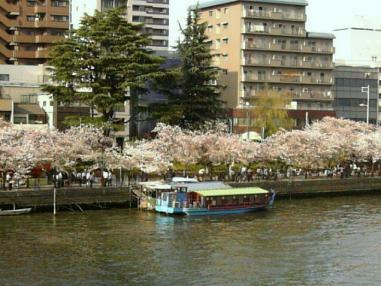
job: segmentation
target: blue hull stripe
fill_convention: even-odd
[[[194,216],[213,215],[239,214],[244,213],[253,212],[265,209],[267,207],[265,206],[260,206],[248,208],[228,209],[218,209],[194,208],[173,208],[160,206],[156,206],[156,211],[168,214],[174,214]]]

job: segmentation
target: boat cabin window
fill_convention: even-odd
[[[176,191],[179,192],[187,192],[187,187],[176,187]]]

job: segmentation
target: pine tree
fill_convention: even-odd
[[[159,120],[168,123],[187,127],[196,128],[203,126],[205,122],[214,121],[223,117],[224,113],[223,104],[224,102],[220,99],[222,86],[217,84],[219,69],[212,65],[212,56],[210,50],[210,46],[207,42],[208,38],[205,33],[207,27],[207,23],[201,23],[199,11],[197,7],[195,10],[189,10],[187,20],[187,26],[181,29],[183,36],[183,40],[178,42],[177,47],[177,51],[182,63],[180,68],[168,72],[164,81],[165,85],[164,91],[168,96],[168,104],[155,105],[153,109],[153,114]]]
[[[86,15],[82,20],[79,29],[75,30],[70,37],[58,43],[52,48],[50,64],[55,68],[52,77],[55,85],[45,86],[45,90],[52,93],[57,100],[63,102],[81,102],[87,104],[102,114],[104,121],[111,122],[117,106],[129,100],[132,106],[137,106],[138,95],[146,91],[148,81],[158,75],[162,58],[155,56],[145,48],[150,43],[150,39],[142,33],[142,26],[128,23],[123,14],[123,9],[116,9],[105,12],[96,12],[94,16]],[[133,107],[132,112],[136,111]]]

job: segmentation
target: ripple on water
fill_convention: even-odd
[[[0,218],[0,285],[24,284],[59,285],[377,285],[381,284],[380,262],[381,252],[381,224],[380,197],[337,198],[278,202],[275,208],[266,212],[237,216],[193,218],[165,216],[131,210],[89,211],[85,213],[61,213],[54,219],[51,214],[38,214],[16,217]]]

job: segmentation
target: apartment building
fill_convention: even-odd
[[[234,124],[238,129],[247,130],[247,125],[253,121],[245,118],[247,113],[244,109],[247,102],[252,101],[258,93],[266,87],[291,95],[295,109],[291,113],[298,120],[304,120],[306,111],[317,118],[310,118],[315,119],[328,115],[334,116],[332,104],[333,100],[333,66],[332,59],[334,51],[332,34],[306,32],[306,7],[308,3],[304,0],[258,0],[254,1],[236,0],[218,0],[199,4],[201,20],[207,23],[207,31],[215,64],[223,70],[220,77],[221,83],[228,86],[223,93],[223,98],[227,103],[227,107],[233,109]]]
[[[48,50],[52,43],[62,38],[69,27],[69,0],[0,0],[0,64],[12,64],[31,65],[44,64],[49,57]]]
[[[169,24],[169,0],[89,0],[85,1],[81,0],[72,0],[72,23],[74,28],[78,28],[82,16],[86,13],[90,15],[94,14],[95,10],[103,11],[108,9],[120,7],[126,7],[126,16],[129,22],[139,24],[144,24],[145,32],[151,36],[151,44],[147,48],[151,49],[159,53],[164,52],[168,50]]]
[[[40,65],[0,65],[0,116],[10,122],[17,124],[45,125],[48,123],[49,119],[43,107],[39,106],[39,96],[41,93],[41,84],[47,83],[48,79],[47,75],[48,73],[47,67]],[[48,101],[43,105],[48,106],[53,105],[53,101]]]
[[[49,76],[51,72],[51,67],[44,65],[0,65],[0,116],[6,120],[15,124],[29,125],[33,127],[38,127],[44,125],[49,128],[65,129],[63,122],[67,116],[73,115],[90,116],[90,107],[74,103],[69,106],[61,104],[54,100],[52,95],[43,92],[41,86],[44,84],[52,84],[51,80]]]

